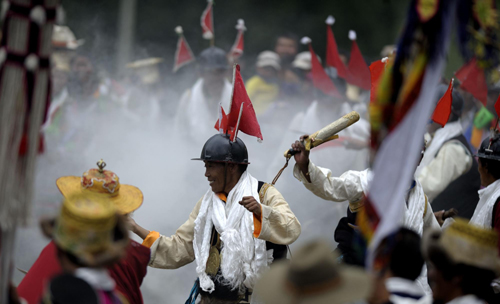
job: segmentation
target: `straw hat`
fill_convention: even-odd
[[[45,235],[53,239],[57,246],[63,250],[72,254],[89,267],[99,267],[107,265],[117,260],[122,257],[128,244],[128,235],[124,217],[118,214],[116,209],[110,201],[101,195],[89,192],[85,193],[77,193],[64,198],[60,213],[56,219],[48,219],[41,222],[42,230]]]
[[[278,54],[274,52],[270,51],[263,51],[258,55],[256,65],[258,67],[272,67],[279,71],[281,68],[280,62],[280,58]]]
[[[160,79],[160,71],[158,65],[159,63],[163,62],[163,58],[149,58],[140,60],[126,64],[126,68],[133,69],[137,76],[141,79],[142,83],[147,84],[152,84],[158,82]]]
[[[370,281],[363,269],[351,266],[339,265],[336,261],[336,257],[332,254],[330,246],[324,241],[315,241],[298,250],[294,255],[294,259],[290,263],[286,261],[278,262],[272,266],[270,271],[263,275],[255,289],[256,297],[266,303],[279,303],[330,304],[338,304],[366,298],[370,290]]]
[[[143,197],[141,190],[134,186],[121,184],[117,175],[113,172],[108,170],[104,170],[106,164],[102,159],[97,163],[98,169],[91,169],[83,173],[82,177],[76,176],[67,176],[59,178],[56,182],[58,188],[64,197],[78,193],[85,193],[90,192],[102,195],[112,202],[120,214],[127,214],[137,209],[142,205]]]
[[[74,34],[68,26],[54,25],[52,37],[52,43],[55,48],[58,48],[72,50],[76,50],[80,46],[84,44],[84,39],[79,39],[77,40]]]
[[[456,218],[454,223],[444,231],[436,230],[426,233],[422,240],[423,255],[429,259],[429,253],[433,250],[438,250],[444,253],[454,264],[464,264],[475,267],[493,271],[500,276],[500,261],[498,257],[498,235],[496,231],[489,229],[485,229],[475,225],[469,224],[466,219]]]

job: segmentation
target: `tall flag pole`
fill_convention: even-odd
[[[174,73],[182,67],[194,61],[195,57],[192,51],[183,34],[183,30],[181,26],[176,26],[175,31],[179,37],[177,44],[175,55],[173,71]]]
[[[213,0],[207,0],[208,3],[206,9],[203,11],[200,22],[201,20],[202,34],[204,39],[210,40],[211,47],[215,45],[214,40],[215,39],[214,34],[214,30],[213,9]]]
[[[244,31],[246,31],[246,29],[245,24],[243,19],[238,19],[236,27],[235,27],[238,31],[236,39],[234,44],[233,45],[229,54],[229,57],[233,59],[234,62],[236,60],[243,54],[244,50],[244,38],[243,40],[244,35]]]
[[[382,239],[399,228],[404,217],[405,193],[410,187],[423,145],[423,138],[428,120],[435,106],[433,99],[445,64],[451,29],[455,13],[456,1],[452,0],[435,1],[425,12],[427,20],[418,17],[416,10],[422,4],[417,0],[413,0],[404,29],[397,48],[396,58],[386,67],[378,86],[376,99],[370,105],[370,114],[372,134],[372,158],[373,177],[364,205],[357,217],[357,224],[368,242],[367,266],[372,267],[374,251]]]

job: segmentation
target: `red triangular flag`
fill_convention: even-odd
[[[453,83],[453,79],[450,80],[449,86],[447,90],[443,96],[440,99],[437,104],[434,112],[432,116],[432,120],[443,127],[444,127],[447,122],[448,122],[450,114],[451,114],[452,102]]]
[[[376,97],[378,85],[379,85],[380,79],[385,69],[388,59],[387,57],[380,60],[374,62],[369,66],[371,79],[370,98],[370,102],[374,101]]]
[[[475,58],[474,58],[458,70],[455,74],[458,80],[461,82],[460,87],[472,94],[475,98],[481,102],[486,106],[487,100],[487,93],[488,89],[484,73],[484,70],[478,67]]]
[[[352,41],[351,53],[348,67],[349,75],[348,79],[346,79],[348,83],[355,85],[365,90],[370,90],[371,85],[370,76],[370,71],[366,63],[356,42],[356,34],[353,30],[349,32],[349,37]]]
[[[244,37],[243,33],[246,29],[243,19],[238,19],[238,23],[236,26],[237,31],[238,29],[238,33],[234,44],[231,49],[230,53],[230,57],[234,59],[236,59],[240,57],[243,53],[244,49],[244,41],[243,37]]]
[[[329,16],[326,21],[327,25],[327,39],[326,62],[326,66],[336,68],[338,76],[344,79],[348,78],[348,71],[340,57],[337,46],[331,26],[335,20],[332,16]]]
[[[341,96],[332,81],[326,73],[323,68],[311,45],[311,39],[308,37],[303,37],[301,41],[304,44],[309,44],[309,49],[311,56],[311,64],[312,68],[311,69],[312,79],[314,87],[320,90],[326,95],[337,97],[341,97]]]
[[[251,101],[246,91],[243,80],[240,73],[240,66],[236,64],[233,73],[233,90],[230,109],[230,113],[228,115],[228,124],[229,128],[234,127],[235,129],[235,133],[237,135],[238,129],[248,135],[257,137],[261,140],[263,139],[258,121]],[[240,118],[240,110],[242,112]],[[239,119],[239,126],[237,126]]]
[[[497,112],[497,117],[500,117],[500,94],[494,106],[495,108],[496,114]]]
[[[181,26],[177,26],[175,30],[179,37],[175,54],[174,64],[173,71],[174,73],[183,66],[195,60],[195,57],[192,52],[188,44],[183,35],[183,31]]]
[[[220,106],[220,110],[219,115],[220,113],[220,117],[217,121],[214,127],[217,130],[221,131],[221,133],[226,133],[227,131],[227,126],[228,118],[222,106]],[[221,121],[220,125],[219,122],[219,121]]]
[[[207,0],[208,4],[206,8],[203,12],[201,18],[201,25],[204,39],[212,39],[214,36],[213,15],[213,0]]]

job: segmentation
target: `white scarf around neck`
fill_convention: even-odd
[[[221,271],[224,279],[222,283],[229,286],[233,289],[239,288],[243,285],[252,289],[261,272],[268,267],[268,260],[265,241],[257,239],[253,237],[254,226],[253,221],[253,213],[248,211],[239,203],[244,196],[252,196],[260,203],[258,192],[258,181],[245,170],[238,182],[229,193],[225,204],[210,188],[203,197],[199,213],[195,221],[193,247],[197,266],[196,271],[200,281],[200,287],[205,291],[211,293],[215,288],[214,283],[206,272],[206,265],[209,255],[211,244],[212,227],[214,226],[219,234],[222,243],[221,258]]]
[[[442,128],[436,131],[429,146],[427,147],[419,166],[418,166],[415,174],[418,178],[422,169],[426,167],[435,157],[439,150],[445,142],[461,134],[462,132],[462,127],[460,121],[457,121],[448,123]]]
[[[494,206],[496,201],[500,196],[500,180],[497,180],[485,188],[478,191],[479,197],[479,201],[470,222],[472,224],[478,225],[484,228],[492,228],[492,215]]]

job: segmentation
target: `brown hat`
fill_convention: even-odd
[[[450,261],[456,264],[463,264],[483,269],[490,270],[500,276],[500,260],[498,257],[498,236],[497,232],[491,229],[485,229],[469,223],[466,219],[456,218],[454,223],[443,231],[439,230],[435,230],[425,233],[422,240],[422,246],[424,257],[429,258],[431,251],[436,250],[445,254]]]
[[[306,304],[339,304],[367,298],[370,290],[370,279],[363,269],[351,266],[339,265],[329,245],[322,241],[314,241],[298,250],[290,263],[286,261],[274,264],[269,272],[265,273],[257,284],[255,290],[256,296],[265,303],[291,303],[298,302]]]

